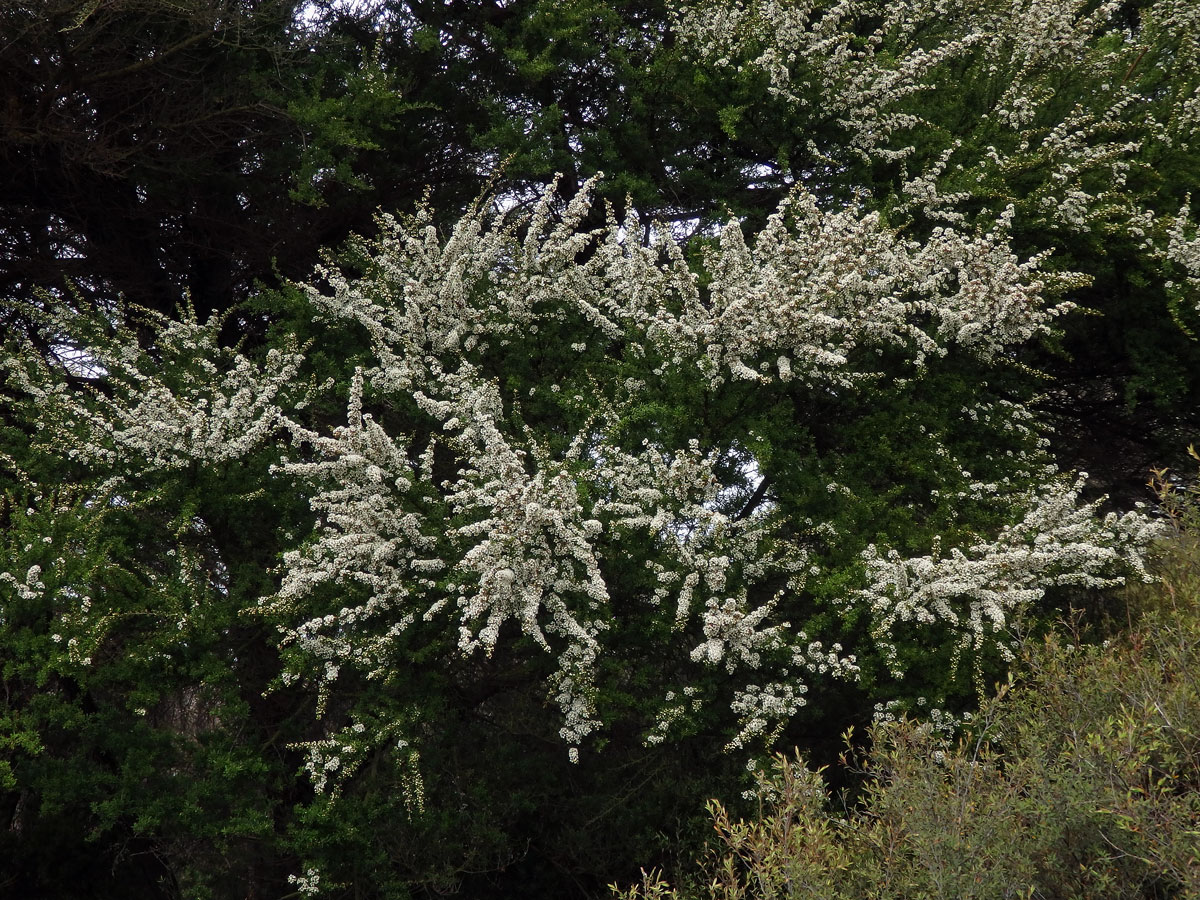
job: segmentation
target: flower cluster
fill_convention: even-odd
[[[6,584],[15,591],[16,596],[23,600],[35,600],[41,597],[47,587],[41,579],[42,573],[42,565],[36,564],[30,566],[23,579],[6,571],[0,573],[0,584]]]
[[[304,406],[304,398],[281,396],[293,390],[302,356],[297,349],[269,351],[261,364],[220,345],[220,320],[200,323],[188,312],[177,320],[142,311],[141,317],[151,320],[155,340],[149,348],[140,345],[134,325],[118,319],[103,324],[113,335],[90,334],[85,348],[76,352],[63,345],[58,360],[48,361],[40,354],[27,354],[7,360],[23,389],[42,407],[42,427],[55,434],[64,456],[91,464],[106,464],[127,474],[182,468],[192,464],[215,464],[241,458],[271,440],[280,425],[281,402],[293,409]],[[83,395],[68,388],[67,379],[81,368],[102,375],[106,390]],[[74,334],[79,327],[69,312],[45,317],[44,336],[49,339]]]
[[[1171,223],[1168,232],[1168,241],[1165,254],[1168,261],[1178,267],[1183,276],[1183,285],[1168,281],[1168,289],[1184,292],[1194,299],[1195,310],[1200,313],[1200,235],[1196,235],[1196,229],[1191,220],[1190,203],[1184,205]]]
[[[893,137],[916,127],[922,120],[904,107],[904,100],[927,88],[927,78],[938,66],[963,55],[982,38],[969,32],[928,48],[911,42],[921,26],[949,15],[951,5],[943,0],[924,0],[902,4],[849,0],[830,4],[809,0],[800,3],[760,0],[747,4],[734,2],[682,7],[676,11],[676,30],[685,46],[709,63],[725,69],[748,67],[765,73],[772,93],[814,116],[829,117],[848,135],[848,149],[866,159],[876,156],[893,160],[908,155],[910,148],[894,146]],[[888,58],[879,52],[886,42],[910,43],[910,53]],[[865,37],[860,30],[864,23],[871,23]]]
[[[956,346],[986,360],[1049,329],[1050,319],[1072,308],[1066,303],[1047,308],[1042,301],[1045,284],[1037,277],[1038,259],[1021,261],[1011,252],[1007,235],[1014,211],[1006,210],[989,233],[969,235],[950,227],[937,228],[925,243],[905,241],[882,226],[877,215],[850,208],[831,213],[824,212],[810,195],[795,195],[773,216],[750,250],[735,224],[722,230],[720,250],[710,256],[712,302],[700,322],[689,322],[690,329],[709,336],[703,358],[712,373],[726,368],[737,378],[763,379],[763,358],[772,359],[781,379],[826,380],[849,385],[872,371],[852,357],[856,349],[892,347],[907,350],[918,369],[929,355],[943,355]]]
[[[873,544],[863,551],[869,582],[849,603],[865,604],[871,611],[874,635],[895,667],[897,660],[895,646],[891,643],[897,624],[945,625],[959,635],[959,647],[979,650],[990,640],[1002,654],[1007,650],[1002,634],[1013,618],[1056,586],[1106,587],[1124,582],[1120,571],[1130,571],[1147,578],[1140,552],[1161,530],[1159,524],[1139,513],[1097,515],[1099,503],[1079,505],[1079,493],[1087,476],[1081,476],[1073,485],[1059,478],[1027,498],[1027,509],[1019,522],[1004,528],[994,540],[984,540],[965,548],[950,548],[949,553],[906,558],[894,551],[883,553]],[[897,678],[904,673],[894,668]]]

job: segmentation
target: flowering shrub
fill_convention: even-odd
[[[651,744],[667,738],[696,672],[721,670],[723,691],[688,697],[688,715],[727,699],[730,749],[772,739],[806,703],[810,677],[857,679],[864,657],[906,675],[895,648],[897,624],[949,626],[951,652],[1007,652],[1011,622],[1055,585],[1104,586],[1142,569],[1138,553],[1155,529],[1139,515],[1099,517],[1040,455],[1036,427],[1017,404],[971,420],[1016,436],[1004,457],[987,454],[969,464],[989,471],[986,482],[956,463],[933,494],[953,499],[914,506],[913,519],[923,529],[974,504],[1008,526],[930,556],[882,550],[832,516],[799,530],[784,508],[798,503],[766,457],[746,449],[765,438],[737,420],[720,433],[636,411],[648,398],[670,404],[674,384],[687,384],[691,407],[757,399],[801,403],[814,394],[850,408],[877,397],[881,384],[908,394],[949,364],[985,369],[1040,332],[1068,305],[1044,299],[1073,276],[1046,276],[1035,260],[1019,261],[1006,244],[1007,212],[987,232],[945,225],[923,243],[902,238],[862,209],[823,212],[812,197],[798,193],[751,243],[732,222],[703,257],[703,286],[673,239],[657,230],[645,245],[627,238],[643,230],[633,213],[592,233],[580,228],[590,200],[586,189],[555,214],[557,196],[550,190],[527,220],[472,211],[443,241],[423,219],[381,218],[381,236],[355,247],[356,278],[329,264],[319,271],[325,285],[302,288],[319,322],[360,329],[370,348],[350,380],[347,425],[321,430],[300,417],[313,391],[296,388],[302,351],[269,351],[261,367],[216,347],[216,324],[163,323],[150,356],[121,328],[94,350],[110,389],[90,400],[64,389],[61,371],[29,354],[13,370],[42,413],[48,448],[87,465],[110,493],[137,502],[139,480],[180,469],[261,458],[264,444],[283,457],[256,476],[306,493],[317,524],[311,537],[283,554],[279,589],[241,611],[276,627],[282,656],[279,685],[311,684],[328,738],[306,744],[319,792],[355,771],[348,761],[385,742],[420,748],[414,724],[379,718],[374,709],[329,712],[347,675],[387,685],[402,677],[396,661],[433,647],[456,667],[512,641],[556,660],[544,683],[572,759],[606,720],[597,666],[610,638],[634,621],[657,620],[677,671],[657,688],[663,698],[644,735]],[[807,585],[858,544],[866,583],[834,599],[841,616],[869,620],[871,643],[850,647],[835,618],[819,615]],[[63,584],[51,607],[94,648],[113,610],[76,605],[86,586]],[[581,351],[565,355],[537,347],[538,332],[568,331]],[[826,494],[853,507],[861,489],[835,468]],[[508,368],[517,352],[538,365],[521,378]],[[923,450],[950,459],[950,450],[932,438]],[[23,571],[5,579],[31,592]],[[648,576],[629,580],[632,559]]]

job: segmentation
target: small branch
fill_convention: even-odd
[[[763,501],[770,486],[771,482],[769,476],[763,476],[758,486],[741,511],[734,517],[735,521],[740,521],[748,517]]]
[[[1138,56],[1130,66],[1122,80],[1122,84],[1126,83],[1142,60],[1149,48],[1144,48]]]
[[[214,32],[208,31],[200,31],[157,54],[137,61],[128,65],[94,75],[81,81],[84,86],[94,83],[130,75],[151,67],[180,51],[214,36]]]

